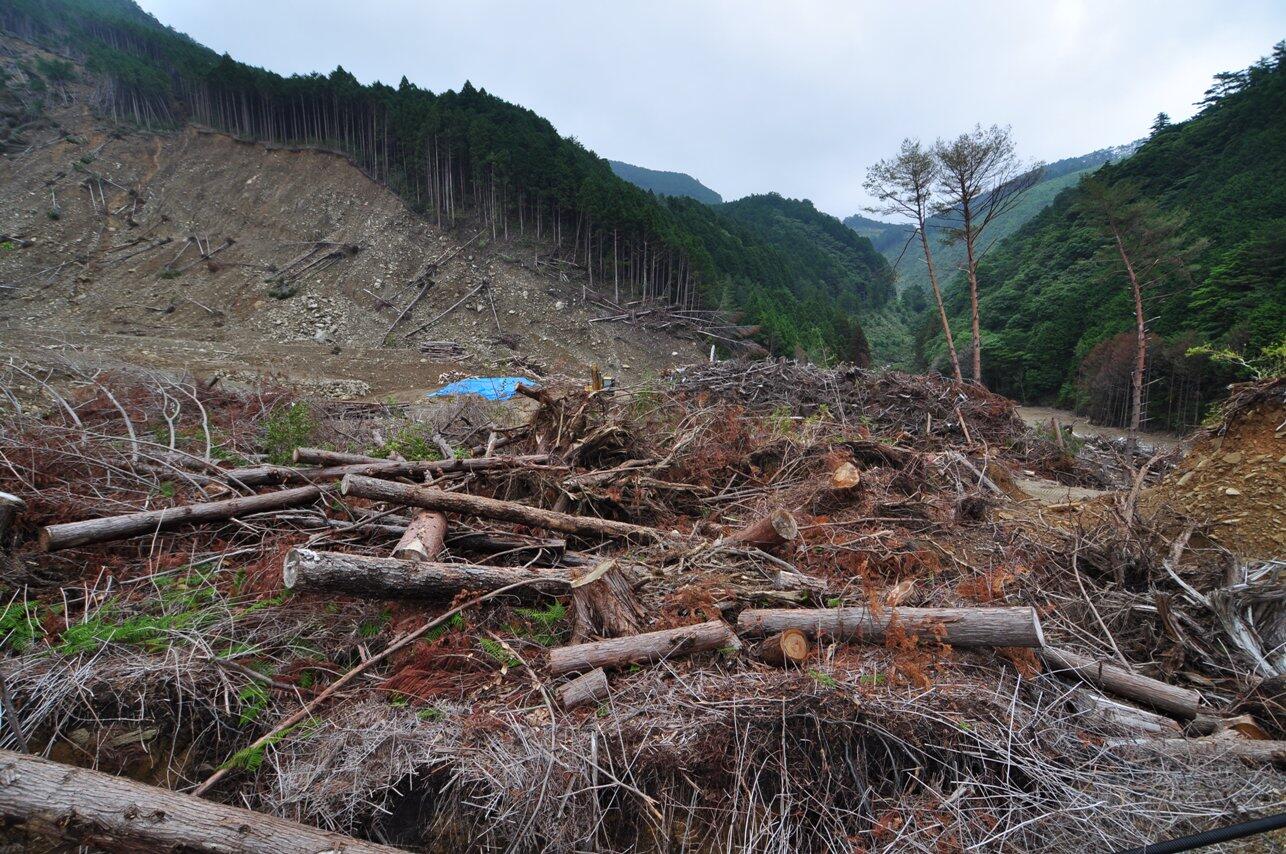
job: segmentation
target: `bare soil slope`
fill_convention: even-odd
[[[162,135],[115,127],[92,114],[87,89],[72,83],[65,92],[49,92],[45,127],[30,133],[29,145],[0,159],[0,234],[11,236],[0,253],[0,298],[6,302],[0,340],[24,350],[59,342],[142,364],[238,375],[276,373],[322,392],[345,396],[411,396],[449,376],[533,367],[538,370],[598,364],[610,374],[637,375],[701,357],[702,344],[625,324],[587,322],[602,312],[582,301],[581,284],[536,263],[543,247],[529,242],[495,240],[467,223],[448,231],[426,221],[340,156],[323,151],[273,148],[194,128]],[[386,331],[419,287],[407,287],[429,261],[449,257],[433,277],[435,284],[385,345]],[[0,62],[19,85],[37,50],[20,42],[2,39]],[[402,337],[486,283],[485,287],[424,332]],[[417,346],[424,340],[455,342],[461,349],[425,357]]]

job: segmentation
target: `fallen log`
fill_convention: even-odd
[[[374,854],[401,850],[326,831],[270,815],[222,804],[95,771],[54,762],[46,759],[0,750],[0,814],[10,821],[21,824],[29,833],[78,843],[95,849],[210,852],[257,852],[261,854],[311,854],[342,851],[346,854]]]
[[[764,549],[769,549],[795,539],[798,535],[798,526],[793,516],[785,509],[778,509],[725,537],[724,543],[742,543]]]
[[[392,552],[393,557],[405,560],[418,561],[431,560],[440,555],[444,548],[447,520],[443,513],[432,511],[423,511],[414,517]]]
[[[294,462],[319,466],[335,466],[365,463],[385,463],[387,460],[360,454],[309,447],[300,447],[295,449],[292,456]]]
[[[770,634],[794,628],[816,637],[822,634],[838,639],[882,642],[894,620],[908,634],[939,639],[952,646],[1041,647],[1044,642],[1039,617],[1031,607],[959,608],[888,608],[876,613],[865,607],[846,607],[821,609],[750,609],[742,612],[737,619],[738,633],[760,635]]]
[[[114,541],[167,529],[178,525],[227,520],[234,517],[310,503],[321,496],[323,490],[315,485],[270,493],[224,500],[46,526],[40,530],[39,545],[43,551],[53,551],[81,545]]]
[[[636,663],[655,662],[672,656],[693,654],[721,648],[741,649],[741,642],[728,624],[719,620],[699,624],[594,642],[555,648],[550,651],[549,660],[550,671],[555,676],[598,668],[614,668]]]
[[[561,595],[569,590],[570,570],[531,569],[431,562],[415,562],[396,559],[296,548],[288,553],[283,563],[283,583],[286,588],[317,592],[339,592],[373,598],[392,598],[409,597],[442,600],[450,600],[463,590],[490,591],[523,582],[530,582],[521,592],[530,596],[534,591]]]
[[[1199,761],[1204,763],[1219,758],[1231,758],[1253,765],[1274,765],[1286,769],[1286,740],[1255,740],[1229,734],[1217,736],[1187,739],[1183,738],[1158,738],[1126,739],[1109,742],[1109,746],[1115,748],[1136,749]]]
[[[806,634],[798,629],[790,628],[766,638],[755,648],[754,653],[760,660],[777,667],[798,666],[806,661],[811,648]]]
[[[308,483],[334,481],[351,474],[373,477],[419,477],[457,472],[475,472],[513,468],[549,462],[548,454],[501,457],[486,457],[429,461],[389,461],[361,462],[325,467],[299,468],[269,465],[223,471],[224,478],[250,487],[286,483]]]
[[[1100,724],[1154,735],[1159,734],[1182,735],[1184,729],[1174,719],[1130,705],[1112,700],[1085,687],[1075,689],[1069,697],[1071,704],[1087,719]]]
[[[343,495],[509,522],[566,533],[607,538],[632,538],[654,541],[667,539],[665,533],[655,528],[612,520],[579,516],[527,506],[519,503],[381,480],[356,474],[344,475],[340,488]]]
[[[560,705],[567,710],[591,703],[597,703],[606,698],[609,692],[609,686],[605,671],[601,668],[596,668],[581,675],[559,687],[556,692]]]
[[[1123,697],[1137,701],[1156,709],[1186,718],[1193,718],[1202,710],[1201,695],[1195,691],[1174,686],[1068,650],[1046,647],[1041,653],[1052,673],[1070,672],[1089,683]]]
[[[9,531],[14,521],[26,508],[25,502],[18,496],[5,492],[0,492],[0,552],[4,551]]]

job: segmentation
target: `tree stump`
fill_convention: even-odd
[[[645,613],[634,595],[631,584],[614,560],[603,562],[571,581],[574,617],[573,642],[578,643],[593,639],[620,637],[638,634],[645,620]]]

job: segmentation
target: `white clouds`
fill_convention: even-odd
[[[1158,110],[1185,118],[1215,71],[1246,67],[1286,34],[1286,5],[1276,0],[1190,0],[1186,2],[1083,0],[1007,0],[883,2],[872,0],[669,0],[416,2],[408,0],[140,0],[160,20],[240,59],[284,73],[331,69],[341,63],[361,79],[395,82],[403,75],[434,91],[458,87],[465,79],[533,109],[600,154],[652,167],[688,171],[729,198],[770,190],[812,199],[820,208],[842,216],[860,208],[862,171],[909,134],[928,139],[957,132],[977,122],[1011,124],[1025,156],[1051,161],[1142,136]]]

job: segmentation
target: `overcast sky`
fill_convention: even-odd
[[[237,59],[285,74],[332,70],[339,63],[365,82],[378,79],[395,85],[402,75],[434,92],[458,88],[465,81],[534,110],[601,155],[653,168],[688,172],[729,199],[770,190],[805,199],[842,218],[867,203],[860,186],[866,166],[894,150],[904,135],[931,139],[957,133],[977,122],[1011,124],[1024,157],[1053,161],[1144,136],[1158,110],[1185,119],[1217,71],[1245,68],[1286,34],[1286,0],[951,0],[725,0],[527,0],[138,0],[156,18]]]

